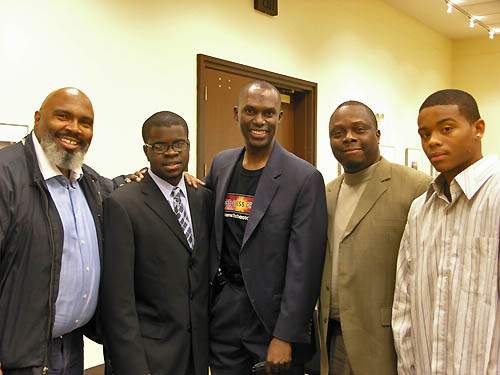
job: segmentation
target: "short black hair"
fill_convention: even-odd
[[[260,80],[256,80],[258,81],[253,81],[249,83],[242,87],[239,93],[238,100],[238,106],[243,96],[247,90],[251,87],[261,88],[265,89],[269,89],[273,91],[279,101],[281,107],[281,98],[279,90],[276,87],[270,83],[266,81]]]
[[[157,126],[164,126],[171,127],[169,126],[179,125],[183,126],[187,137],[189,136],[188,126],[186,122],[182,117],[175,113],[168,111],[161,111],[154,114],[147,119],[144,123],[142,127],[142,137],[145,143],[147,143],[147,140],[150,134],[151,128]]]
[[[460,114],[465,117],[470,124],[472,124],[481,118],[476,100],[468,93],[464,91],[455,89],[443,89],[445,90],[440,90],[432,94],[424,101],[419,110],[419,112],[426,108],[439,105],[457,105],[459,109]]]
[[[378,131],[378,123],[375,115],[371,108],[365,104],[359,101],[353,100],[349,100],[342,103],[336,108],[332,114],[332,116],[341,108],[347,106],[354,106],[356,105],[364,107],[367,112],[369,117],[372,121],[376,131],[377,129]]]

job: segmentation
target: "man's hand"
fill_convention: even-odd
[[[290,367],[291,361],[291,353],[292,351],[290,343],[277,338],[273,338],[270,343],[268,348],[265,369],[266,375],[275,374],[286,374]]]
[[[205,186],[206,184],[201,180],[197,178],[186,172],[184,172],[184,177],[187,184],[197,189],[198,185],[199,184]]]
[[[146,168],[141,169],[141,170],[129,175],[124,179],[127,184],[130,184],[132,181],[141,182],[144,177],[144,174],[147,170],[147,168]]]

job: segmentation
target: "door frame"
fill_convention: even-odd
[[[237,63],[197,53],[197,177],[205,176],[205,159],[205,150],[204,141],[206,133],[205,114],[206,103],[205,98],[205,88],[206,84],[205,69],[212,69],[268,82],[281,89],[285,89],[296,94],[297,99],[294,103],[294,124],[303,124],[303,126],[294,126],[294,152],[305,160],[316,166],[317,152],[317,83],[312,82],[272,72]]]

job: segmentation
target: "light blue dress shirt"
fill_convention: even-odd
[[[63,226],[64,238],[58,294],[55,307],[55,318],[52,337],[58,337],[84,325],[91,319],[94,314],[97,303],[100,274],[100,264],[98,244],[95,222],[84,194],[78,182],[83,175],[81,169],[71,172],[70,180],[63,176],[57,168],[47,158],[37,139],[33,135],[33,140],[40,169],[45,180],[51,197],[54,202]]]

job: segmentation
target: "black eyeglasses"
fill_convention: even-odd
[[[165,143],[145,144],[145,146],[152,149],[154,153],[158,154],[162,154],[166,152],[172,147],[172,149],[176,152],[186,151],[187,150],[189,145],[189,141],[178,141],[172,144]]]

